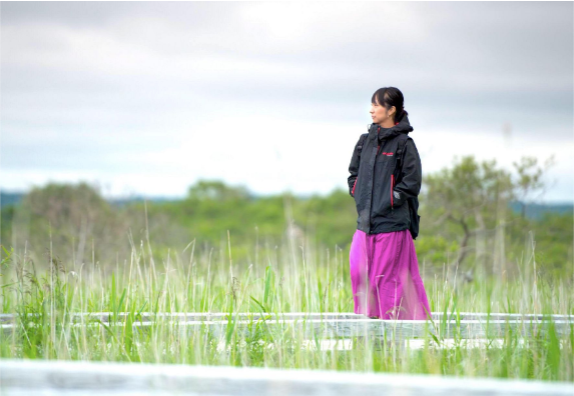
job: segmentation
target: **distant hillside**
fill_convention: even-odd
[[[22,193],[10,193],[0,192],[0,205],[3,207],[8,205],[12,205],[17,204],[21,201],[22,197],[26,194]]]
[[[179,199],[168,198],[164,197],[154,197],[134,196],[136,197],[129,198],[107,199],[112,204],[118,206],[123,206],[130,203],[135,202],[143,202],[145,199],[149,202],[161,203],[165,202],[178,201]]]
[[[151,202],[160,202],[177,201],[177,199],[162,197],[153,197],[135,196],[131,198],[108,199],[109,202],[118,206],[122,206],[131,202],[140,202],[146,199]],[[3,207],[9,205],[15,205],[19,204],[25,194],[20,192],[16,193],[10,192],[0,192],[0,206]]]
[[[564,214],[574,213],[574,205],[571,203],[558,203],[554,204],[526,204],[525,216],[532,219],[539,219],[544,213],[549,212]],[[178,199],[163,197],[152,197],[136,196],[131,198],[113,199],[107,200],[111,203],[118,206],[122,206],[132,202],[140,202],[145,199],[150,202],[155,202],[157,203],[173,201],[178,201]],[[25,193],[19,192],[0,192],[0,206],[4,207],[8,205],[18,205]],[[520,213],[522,209],[522,204],[518,201],[514,201],[509,204],[509,207],[515,212]],[[301,197],[302,200],[308,197]]]
[[[527,218],[536,219],[541,218],[544,213],[549,212],[564,214],[573,214],[574,205],[570,203],[564,203],[562,204],[527,204],[525,208],[525,214]],[[516,212],[519,213],[522,211],[522,204],[517,201],[509,203],[509,207]]]

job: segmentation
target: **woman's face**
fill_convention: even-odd
[[[372,123],[379,124],[385,121],[390,120],[392,121],[392,117],[393,117],[390,113],[394,114],[395,108],[393,105],[388,111],[384,106],[379,104],[377,98],[375,98],[375,103],[372,103],[370,112],[372,119]]]

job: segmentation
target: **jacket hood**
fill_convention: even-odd
[[[369,126],[368,138],[372,140],[378,139],[379,141],[392,138],[402,133],[407,134],[413,131],[414,129],[409,122],[408,115],[405,110],[399,119],[397,124],[389,128],[381,128],[379,133],[378,129],[379,125],[374,123]]]

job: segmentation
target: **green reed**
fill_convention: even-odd
[[[283,247],[256,247],[256,263],[233,263],[233,251],[228,239],[228,245],[218,251],[197,249],[193,242],[180,252],[155,253],[148,241],[132,248],[131,256],[115,266],[97,264],[65,265],[51,258],[49,268],[37,269],[26,254],[9,253],[2,263],[1,309],[3,313],[17,313],[15,331],[0,333],[0,358],[93,360],[324,369],[533,379],[574,381],[574,331],[567,337],[560,337],[549,323],[547,331],[524,337],[508,328],[501,341],[488,336],[485,344],[474,348],[465,346],[466,340],[456,333],[450,346],[440,336],[428,334],[421,349],[408,348],[392,340],[355,336],[350,350],[325,350],[306,348],[304,334],[288,326],[269,326],[265,320],[250,319],[247,333],[238,331],[236,312],[269,317],[287,312],[354,312],[348,265],[348,250],[338,249],[321,251],[309,244]],[[471,283],[462,283],[450,274],[425,276],[424,280],[432,312],[452,313],[451,319],[458,320],[461,312],[574,314],[572,279],[542,279],[535,276],[533,263],[523,262],[521,277],[506,281],[479,274]],[[131,326],[142,320],[142,312],[225,312],[229,314],[224,332],[218,337],[203,329],[192,331],[159,318],[146,328]],[[87,317],[74,318],[73,313],[110,312],[110,323]],[[444,335],[447,318],[443,317],[428,324]],[[316,337],[311,343],[318,347],[321,340]]]

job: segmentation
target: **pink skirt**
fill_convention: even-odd
[[[350,270],[355,313],[383,319],[399,319],[424,320],[431,314],[423,282],[419,273],[418,263],[413,240],[409,230],[385,233],[367,234],[360,230],[355,230],[350,250]]]

